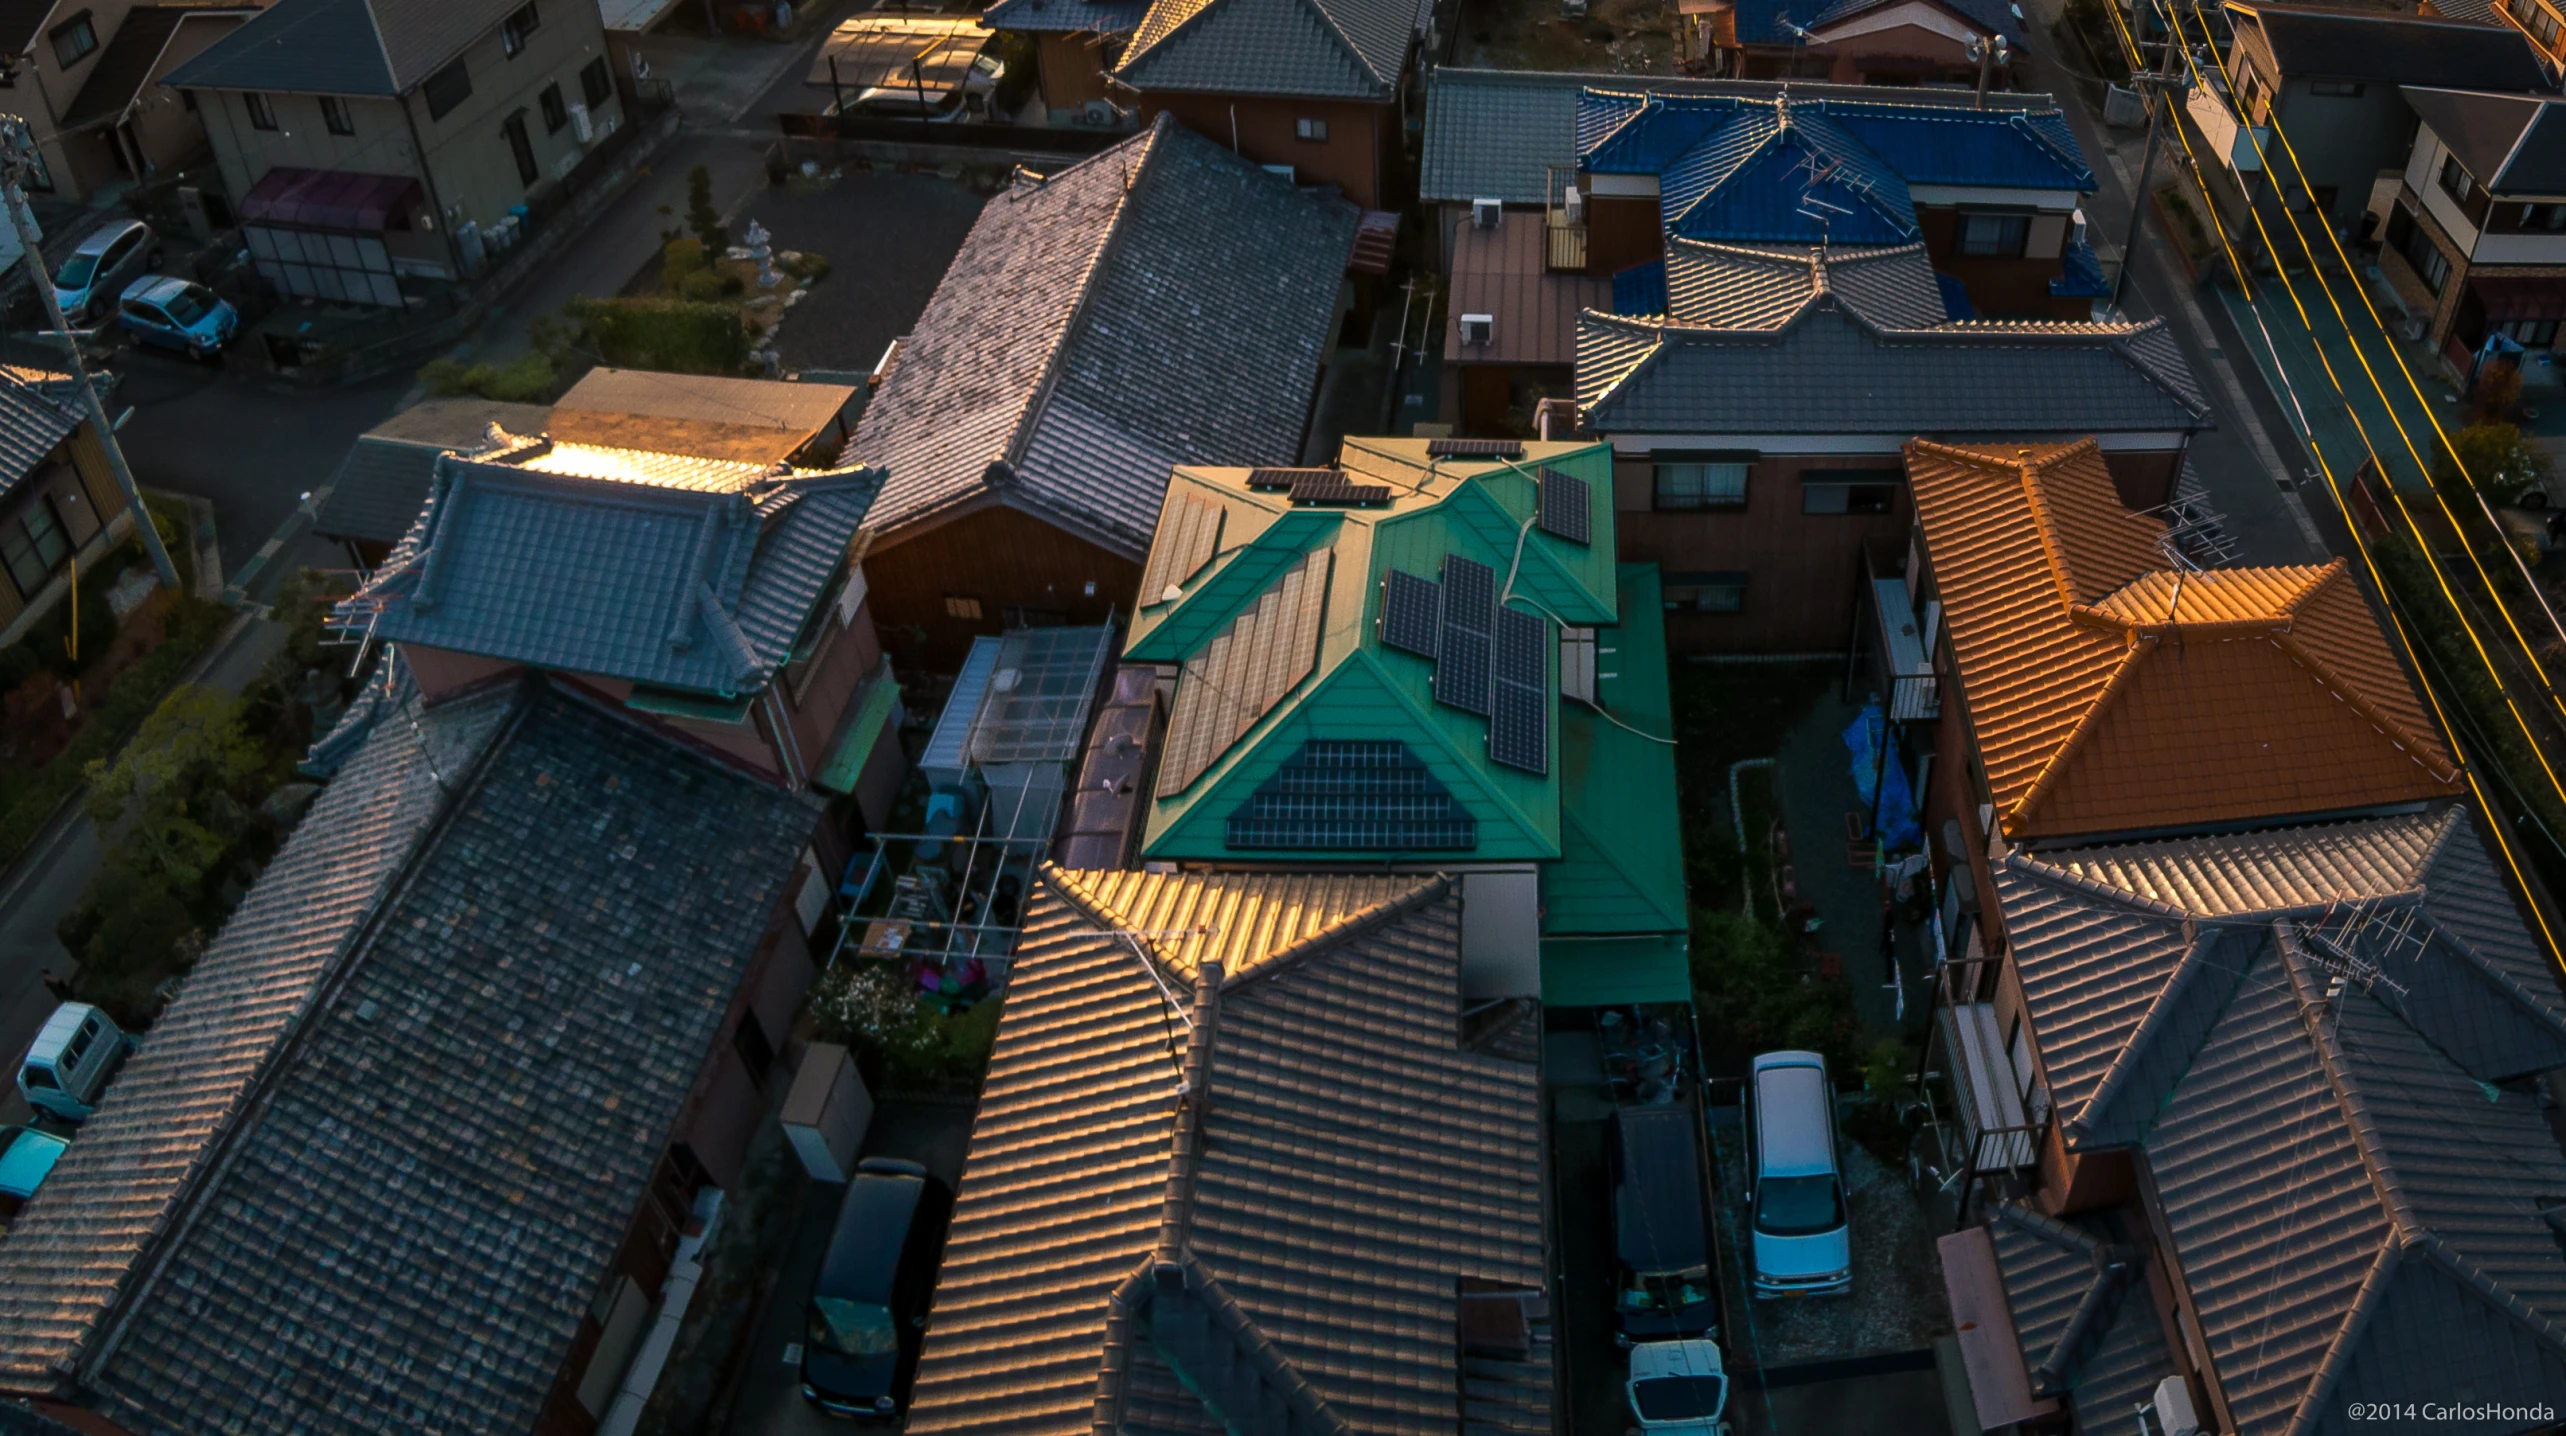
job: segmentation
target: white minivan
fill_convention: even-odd
[[[71,1122],[81,1121],[93,1114],[106,1086],[136,1043],[101,1010],[85,1003],[63,1003],[38,1033],[20,1066],[17,1081],[19,1092],[34,1109]]]
[[[1823,1058],[1812,1051],[1781,1051],[1758,1056],[1752,1061],[1750,1091],[1752,1287],[1757,1298],[1842,1293],[1850,1288],[1850,1243],[1831,1092]]]

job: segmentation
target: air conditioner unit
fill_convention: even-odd
[[[1459,320],[1462,344],[1484,346],[1493,343],[1494,316],[1489,314],[1463,314]]]
[[[593,124],[589,108],[585,103],[574,103],[569,108],[571,126],[578,141],[584,145],[594,140]]]
[[[1564,216],[1567,222],[1573,224],[1585,222],[1586,198],[1575,184],[1565,187],[1563,203]]]
[[[2152,1403],[2156,1426],[2160,1436],[2201,1436],[2202,1428],[2193,1405],[2188,1385],[2180,1375],[2166,1377],[2155,1388]]]
[[[1500,227],[1503,215],[1503,202],[1499,198],[1481,197],[1473,199],[1471,211],[1473,228],[1483,230],[1493,230]]]
[[[1260,167],[1266,172],[1278,176],[1288,184],[1296,182],[1296,169],[1293,165],[1273,164],[1266,164]]]

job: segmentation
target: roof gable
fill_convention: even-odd
[[[1397,94],[1418,18],[1415,7],[1400,0],[1155,0],[1115,69],[1118,76],[1138,89],[1294,95],[1385,101]]]
[[[2154,551],[2156,524],[2119,508],[2097,444],[1979,450],[1918,440],[1907,445],[1910,482],[1973,733],[2004,834],[2018,838],[2119,832],[2349,811],[2457,795],[2458,775],[2340,560],[2319,569],[2230,570],[2215,575],[2173,574]]]
[[[1663,312],[1675,322],[1710,329],[1753,329],[1779,327],[1798,313],[1813,294],[1823,289],[1885,329],[1927,328],[1947,321],[1942,293],[1921,243],[1872,248],[1731,245],[1676,237],[1667,243]]]
[[[1290,463],[1297,455],[1358,213],[1342,201],[1310,196],[1163,117],[1147,132],[1040,181],[1023,181],[990,201],[861,418],[844,454],[885,469],[884,495],[867,523],[890,541],[939,514],[996,496],[1135,560],[1145,554],[1173,464],[1208,460]]]
[[[1666,233],[1737,242],[1900,244],[1917,236],[1912,202],[1903,179],[1822,116],[1778,105],[1745,113],[1661,171],[1659,200]]]
[[[2229,9],[2246,23],[2239,28],[2255,32],[2282,75],[2290,79],[2333,78],[2424,85],[2452,85],[2491,91],[2539,91],[2550,85],[2528,37],[2510,25],[2469,23],[2436,17],[2324,7],[2237,3]]]

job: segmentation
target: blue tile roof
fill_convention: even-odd
[[[559,671],[600,674],[654,686],[727,697],[758,691],[790,657],[792,645],[840,563],[881,482],[878,469],[766,478],[737,489],[678,488],[537,471],[448,455],[439,460],[428,502],[410,533],[344,611],[383,641],[426,645]]]
[[[2063,274],[2049,283],[2051,295],[2062,298],[2107,298],[2112,289],[2102,270],[2098,257],[2089,241],[2080,239],[2065,248],[2063,256]]]
[[[1613,308],[1616,315],[1653,316],[1667,313],[1669,308],[1667,269],[1665,261],[1659,260],[1625,270],[1613,277]]]
[[[1577,121],[1581,166],[1592,173],[1657,175],[1668,230],[1702,240],[1898,244],[1915,237],[1912,184],[2088,192],[2096,183],[2060,113],[1982,110],[1908,102],[1715,95],[1644,95],[1591,90],[1580,98]]]

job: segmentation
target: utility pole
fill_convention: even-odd
[[[44,262],[38,234],[24,196],[24,181],[41,161],[25,119],[12,115],[0,115],[0,191],[4,191],[8,218],[21,245],[28,276],[54,328],[65,339],[72,374],[90,421],[162,585],[179,588],[180,578],[162,542],[90,378],[76,336],[71,333]]]
[[[2185,91],[2189,85],[2180,70],[2177,43],[2169,26],[2164,40],[2159,71],[2152,75],[2133,72],[2132,82],[2149,100],[2149,129],[2125,237],[2119,269],[2115,276],[2111,297],[2112,309],[2119,310],[2133,262],[2136,244],[2146,206],[2149,202],[2152,164],[2160,142],[2165,111],[2173,95]]]
[[[2000,35],[1974,36],[1967,42],[1966,53],[1978,63],[1979,70],[1977,83],[1975,108],[1983,110],[1986,106],[1993,70],[2010,64],[2010,49],[2008,39]]]

